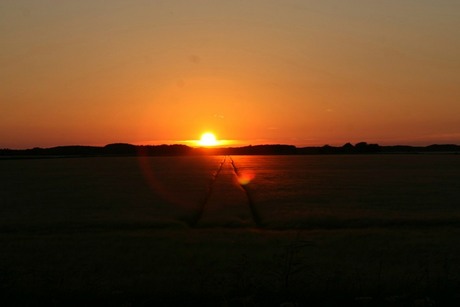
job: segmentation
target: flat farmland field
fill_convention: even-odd
[[[410,306],[419,304],[458,305],[460,281],[460,158],[455,155],[364,155],[360,156],[220,156],[0,159],[0,294],[4,302],[13,305],[34,305],[43,304],[66,305],[98,304],[146,306],[179,305],[237,306],[324,305]]]

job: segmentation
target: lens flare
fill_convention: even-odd
[[[249,171],[242,171],[244,172],[240,172],[237,179],[239,184],[242,185],[246,185],[250,183],[255,177],[255,175],[253,172]]]

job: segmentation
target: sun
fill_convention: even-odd
[[[202,146],[214,146],[218,145],[218,142],[214,134],[209,132],[202,134],[200,141],[197,143]]]

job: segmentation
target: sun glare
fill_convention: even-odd
[[[207,132],[202,135],[200,141],[199,140],[199,145],[204,146],[214,146],[218,145],[218,142],[214,134],[212,133]]]

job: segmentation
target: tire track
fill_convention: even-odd
[[[223,166],[227,160],[227,156],[226,155],[222,161],[221,161],[219,166],[217,170],[214,173],[210,181],[210,182],[207,193],[197,212],[197,214],[192,218],[190,224],[189,222],[190,227],[196,227],[196,226],[201,219],[206,209],[209,200],[211,195],[212,195],[214,184],[216,182],[217,178],[222,170]]]
[[[247,198],[248,204],[252,217],[253,220],[257,227],[262,227],[262,222],[261,217],[256,207],[252,196],[247,186],[245,185],[240,184],[240,186],[243,190]],[[234,172],[237,178],[241,177],[240,176],[239,170],[235,164],[234,160],[229,156],[233,169]]]

